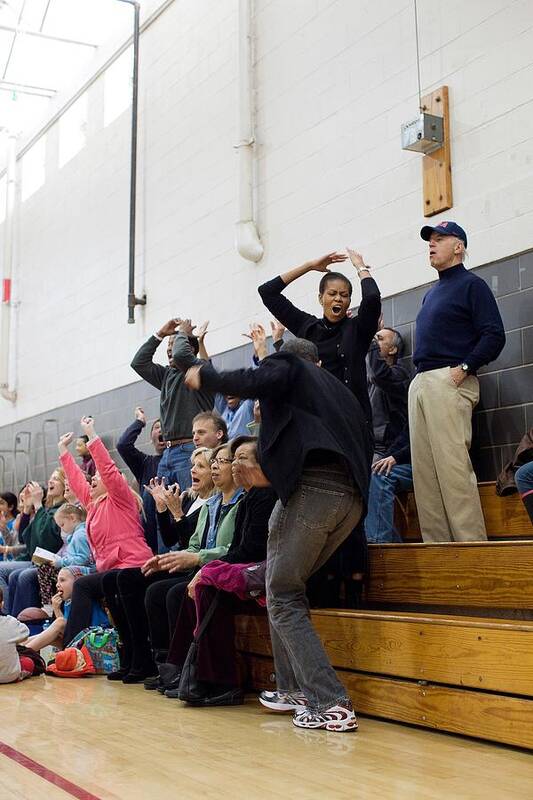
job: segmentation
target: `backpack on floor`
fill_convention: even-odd
[[[108,674],[120,669],[120,662],[118,648],[119,635],[114,628],[104,628],[100,626],[94,626],[83,630],[72,639],[67,646],[80,648],[85,645],[89,653],[97,674]]]
[[[46,665],[39,653],[32,649],[23,645],[17,645],[16,648],[19,656],[27,657],[31,659],[34,665],[33,676],[43,675],[46,670]]]

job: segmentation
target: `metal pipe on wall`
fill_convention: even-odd
[[[131,122],[130,193],[129,259],[128,298],[128,324],[135,324],[135,305],[146,305],[146,295],[139,299],[135,293],[135,251],[136,229],[136,199],[137,165],[138,115],[138,87],[139,75],[138,71],[139,59],[140,19],[140,4],[135,0],[118,0],[133,6],[134,12],[133,57],[132,115]]]
[[[6,212],[4,226],[4,245],[2,279],[0,306],[0,396],[14,405],[17,397],[16,388],[10,376],[9,368],[11,351],[14,345],[13,341],[14,337],[13,312],[14,304],[12,294],[13,262],[16,201],[16,172],[17,168],[16,151],[17,136],[8,132],[6,184]]]
[[[238,196],[239,216],[235,233],[236,249],[243,258],[255,262],[261,261],[264,251],[254,217],[254,123],[253,78],[252,24],[253,14],[252,0],[239,0],[239,60],[238,141],[235,147],[238,153],[238,167],[239,175]]]

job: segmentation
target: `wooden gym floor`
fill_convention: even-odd
[[[245,706],[210,710],[189,708],[140,687],[111,684],[103,676],[84,679],[57,679],[42,676],[17,685],[0,686],[0,800],[68,799],[74,797],[84,800],[195,799],[200,798],[326,800],[333,798],[388,800],[525,800],[533,797],[533,758],[527,752],[362,717],[358,733],[342,734],[296,730],[289,716],[269,713],[251,696]]]

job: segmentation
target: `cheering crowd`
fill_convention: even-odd
[[[113,626],[118,633],[120,662],[106,677],[126,684],[143,682],[146,689],[197,706],[242,704],[246,679],[235,645],[235,615],[268,613],[277,687],[258,698],[266,708],[290,713],[296,727],[353,732],[358,724],[349,696],[330,664],[310,621],[309,606],[356,605],[367,566],[367,543],[400,541],[394,525],[395,495],[414,488],[423,541],[462,541],[487,539],[470,451],[472,411],[479,399],[478,369],[497,357],[506,341],[497,305],[486,283],[463,267],[468,237],[457,223],[444,222],[420,231],[439,279],[426,293],[416,322],[415,377],[404,363],[401,333],[383,324],[379,289],[361,255],[350,249],[312,260],[259,286],[260,298],[273,317],[271,354],[264,327],[255,323],[249,328],[255,354],[250,368],[218,373],[206,350],[207,323],[197,328],[188,319],[172,318],[142,345],[130,364],[137,374],[160,391],[160,416],[149,428],[153,454],[141,452],[135,443],[148,422],[140,407],[116,447],[137,481],[137,491],[129,485],[96,432],[97,420],[84,416],[76,446],[79,463],[70,451],[75,434],[66,432],[59,440],[59,464],[45,488],[31,481],[17,497],[6,491],[0,497],[0,585],[5,613],[0,618],[0,683],[14,682],[43,670],[38,651],[52,644],[57,650],[52,671],[57,675],[84,669],[84,650],[71,647],[88,628]],[[295,307],[283,294],[288,285],[311,271],[322,273],[317,294],[324,315],[319,318]],[[527,505],[533,495],[533,472],[528,464],[517,472],[516,483]],[[361,303],[351,312],[352,284],[347,276],[330,268],[345,263],[361,282]],[[167,365],[153,361],[162,341],[166,345]],[[30,637],[28,626],[45,621],[45,628]]]

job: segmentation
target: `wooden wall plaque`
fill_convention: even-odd
[[[422,110],[433,115],[443,117],[444,143],[442,147],[430,154],[423,156],[423,212],[425,217],[430,217],[451,208],[453,204],[451,169],[451,152],[449,116],[449,99],[447,86],[442,86],[437,90],[427,95],[422,98]]]

